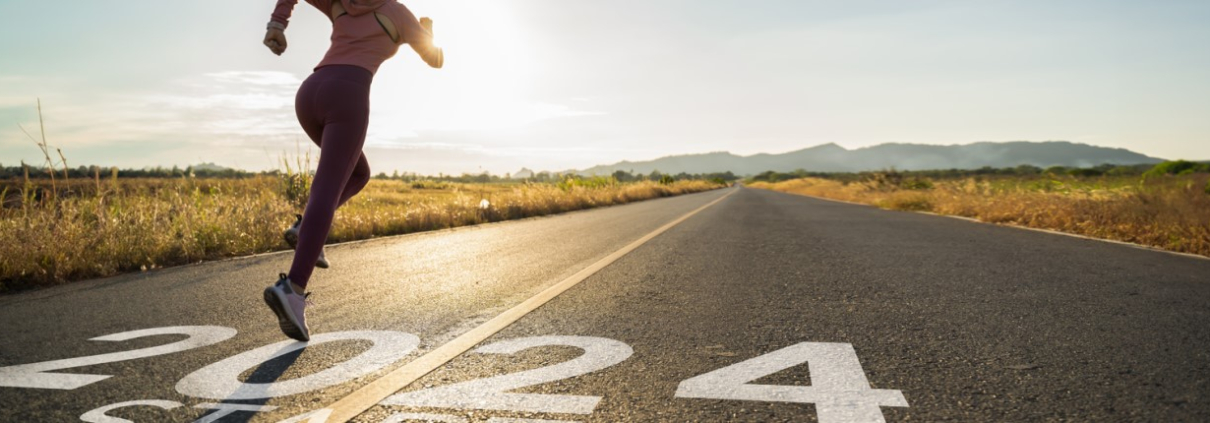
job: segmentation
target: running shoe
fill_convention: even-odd
[[[292,248],[296,248],[298,240],[299,229],[302,221],[302,215],[298,213],[296,222],[284,232],[283,236],[285,240]],[[315,265],[317,268],[327,269],[330,267],[330,263],[326,258],[324,251],[322,249]]]
[[[306,323],[305,311],[310,293],[300,295],[293,292],[287,274],[281,273],[279,281],[264,290],[264,301],[278,318],[280,328],[285,335],[296,340],[305,342],[309,340],[309,329]]]

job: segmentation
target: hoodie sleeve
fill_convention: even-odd
[[[271,16],[271,22],[276,22],[288,26],[289,19],[295,6],[298,2],[298,0],[277,0],[274,10]]]
[[[421,26],[413,13],[405,6],[399,3],[389,4],[389,10],[385,10],[399,31],[401,36],[400,44],[405,43],[423,46],[428,46],[432,44],[433,40],[432,34],[426,29]]]

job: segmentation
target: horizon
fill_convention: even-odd
[[[780,0],[755,3],[698,2],[570,4],[547,0],[404,1],[418,16],[433,16],[437,41],[449,51],[447,70],[429,71],[405,48],[377,73],[366,153],[373,172],[504,174],[521,169],[582,169],[621,162],[720,152],[744,156],[794,151],[831,143],[852,150],[883,144],[967,145],[988,140],[1056,140],[1126,150],[1164,159],[1210,160],[1210,77],[1210,57],[1194,54],[1210,41],[1210,5],[1190,0],[1149,3],[1076,1],[1059,4],[1037,1],[1001,3],[859,1],[842,4]],[[272,2],[152,3],[146,0],[109,4],[82,4],[58,15],[62,23],[52,32],[36,21],[15,18],[40,12],[36,3],[0,4],[0,36],[21,42],[0,46],[0,50],[0,164],[39,163],[43,155],[17,125],[38,136],[36,101],[41,98],[49,144],[61,148],[69,161],[127,168],[185,166],[204,162],[253,171],[276,168],[278,157],[311,145],[293,117],[293,94],[327,47],[328,23],[310,5],[299,4],[289,31],[291,50],[277,58],[259,44]]]
[[[1010,141],[974,141],[966,143],[943,144],[908,142],[890,142],[853,148],[847,148],[834,142],[829,142],[777,152],[757,152],[749,154],[739,154],[725,150],[691,153],[674,154],[655,158],[716,154],[726,153],[741,157],[750,157],[756,155],[774,155],[790,153],[832,145],[847,151],[851,151],[889,145],[902,145],[944,147],[968,146],[978,144],[993,144],[1026,143],[1038,144],[1045,143],[1067,143],[1102,148],[1109,148],[1129,151],[1140,154],[1142,153],[1125,148],[1104,146],[1061,140],[1032,141],[1028,140],[1014,140]],[[1172,158],[1175,160],[1203,161],[1195,158]],[[641,160],[622,160],[625,161],[649,161],[653,159],[643,159]],[[1168,160],[1167,158],[1150,156],[1149,157]]]
[[[1115,148],[1058,140],[1047,141],[978,141],[966,144],[951,144],[887,143],[850,149],[833,143],[826,143],[777,153],[763,152],[741,155],[726,151],[717,151],[698,153],[677,154],[642,160],[625,160],[609,163],[604,163],[582,168],[552,169],[521,167],[512,171],[496,172],[485,170],[476,173],[468,172],[448,173],[444,172],[430,173],[422,173],[398,170],[374,172],[375,178],[382,174],[390,175],[421,177],[443,177],[452,178],[485,175],[497,177],[504,177],[527,171],[536,174],[564,175],[585,172],[600,167],[612,167],[624,164],[641,164],[667,158],[674,158],[725,154],[741,158],[749,158],[762,155],[782,155],[829,146],[834,146],[849,152],[865,149],[896,145],[931,147],[958,147],[979,144],[1002,144],[1015,143],[1038,144],[1054,143],[1097,148],[1109,148],[1137,154],[1162,162],[1185,161],[1200,163],[1210,163],[1210,159],[1182,158],[1157,158],[1123,148]],[[217,167],[219,171],[232,171],[248,173],[256,173],[280,171],[280,168],[250,169],[230,167],[214,162],[199,162],[190,164],[169,166],[157,165],[121,168],[122,171],[139,171],[176,169],[183,171],[201,166]],[[1105,162],[1087,166],[1057,166],[1075,169],[1116,165],[1130,167],[1153,164],[1149,163],[1117,163]],[[984,166],[983,168],[1009,169],[1022,166],[1041,167],[1027,163],[1007,164],[1000,166]],[[118,168],[114,166],[91,164],[79,164],[71,169],[96,167],[102,169]],[[918,170],[978,170],[973,167],[964,167],[942,168]],[[44,164],[23,163],[33,169],[41,168]],[[853,171],[820,171],[824,173],[856,173]],[[732,173],[732,170],[721,169],[708,173]],[[636,172],[632,170],[624,172],[640,175],[646,172]],[[8,164],[0,162],[0,168],[12,167]],[[812,169],[801,168],[797,171],[817,171]],[[739,176],[753,175],[749,173],[735,173]],[[602,176],[592,172],[591,176]],[[871,169],[860,172],[878,171]]]

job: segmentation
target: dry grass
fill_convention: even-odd
[[[245,179],[200,179],[196,178],[136,179],[98,178],[88,180],[56,181],[52,192],[50,182],[0,181],[0,198],[4,199],[0,212],[0,292],[118,274],[124,272],[287,249],[280,234],[305,202],[298,178],[265,176]],[[339,211],[328,242],[338,242],[549,214],[714,189],[721,186],[702,181],[681,181],[666,185],[653,182],[619,184],[612,182],[545,184],[500,184],[410,183],[374,179],[362,193]]]
[[[923,211],[976,218],[982,221],[1040,228],[1147,245],[1174,251],[1210,256],[1210,175],[1195,174],[1182,176],[1081,178],[1073,177],[1017,177],[971,178],[948,180],[918,180],[897,184],[886,184],[878,180],[848,183],[826,179],[808,178],[772,183],[754,182],[753,187],[874,205],[885,209]]]

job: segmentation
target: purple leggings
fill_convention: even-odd
[[[329,65],[317,69],[301,86],[296,97],[296,113],[301,126],[315,144],[320,145],[320,155],[300,229],[293,262],[289,274],[290,281],[306,288],[329,233],[336,210],[365,187],[371,176],[368,162],[362,151],[369,119],[369,96],[373,74],[365,68],[349,65]]]

